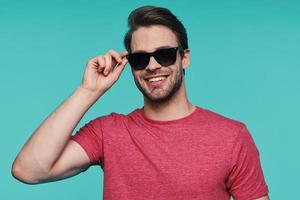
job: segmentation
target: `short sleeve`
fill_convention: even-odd
[[[90,160],[91,164],[97,164],[101,165],[102,168],[103,166],[103,134],[101,128],[101,117],[92,120],[87,123],[76,132],[76,133],[71,139],[76,142],[84,149],[88,156]]]
[[[259,152],[245,124],[237,136],[237,137],[234,143],[232,151],[230,169],[229,175],[226,183],[228,190],[235,200],[247,200],[259,198],[268,195],[269,190],[265,181],[259,157]]]

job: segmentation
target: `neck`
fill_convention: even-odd
[[[158,102],[152,101],[144,97],[144,106],[143,111],[145,116],[153,120],[166,121],[178,119],[182,118],[187,116],[193,112],[195,108],[189,101],[187,97],[184,81],[182,81],[182,83],[180,87],[176,93],[169,99],[165,101]]]

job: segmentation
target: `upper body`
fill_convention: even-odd
[[[25,145],[13,165],[13,173],[15,177],[28,183],[38,183],[63,179],[77,174],[85,170],[99,159],[103,159],[105,183],[109,185],[109,190],[129,189],[131,193],[144,193],[138,185],[140,180],[127,175],[131,173],[137,173],[148,180],[148,194],[154,194],[169,195],[173,199],[181,198],[180,194],[197,194],[201,193],[209,195],[221,188],[223,193],[219,192],[217,196],[205,196],[211,199],[229,199],[224,192],[226,187],[236,199],[244,199],[255,198],[263,200],[268,199],[266,186],[264,182],[256,148],[245,127],[238,123],[225,120],[210,113],[200,114],[199,118],[192,119],[192,123],[182,123],[167,131],[148,124],[142,127],[133,121],[134,112],[127,117],[116,115],[105,120],[106,126],[101,126],[106,134],[102,139],[108,139],[102,143],[97,139],[88,141],[88,145],[94,146],[98,151],[89,151],[83,148],[83,139],[75,141],[70,137],[72,132],[85,112],[117,81],[125,66],[129,61],[136,86],[144,96],[143,115],[151,121],[167,122],[191,118],[198,108],[190,103],[187,96],[184,71],[190,65],[190,51],[188,47],[186,32],[184,26],[169,10],[155,7],[142,7],[132,12],[128,20],[130,29],[125,36],[125,46],[127,51],[119,53],[111,50],[104,55],[91,59],[87,65],[82,84],[78,90],[56,111],[44,122]],[[138,133],[149,134],[155,145],[146,147],[148,154],[144,154],[144,162],[139,162],[135,159],[143,158],[140,153],[132,157],[125,155],[126,159],[117,159],[124,151],[119,151],[120,145],[116,146],[115,140],[122,144],[122,139],[132,146],[120,146],[126,150],[131,150],[138,147],[141,153],[150,142],[145,139],[134,140],[135,130],[143,130]],[[123,168],[118,172],[118,167],[128,161],[139,164],[133,172],[131,168]],[[115,178],[124,179],[125,177],[133,180],[118,182],[122,185],[110,185],[111,182],[116,183]],[[208,125],[215,123],[215,119],[224,121],[216,124],[220,129]],[[161,187],[157,188],[154,184],[158,180],[163,180]],[[203,189],[204,182],[211,186],[210,190]],[[164,193],[165,189],[174,190],[173,196],[169,193]],[[98,149],[106,146],[109,150],[105,153]],[[114,128],[113,121],[116,121],[120,130]],[[220,137],[228,141],[222,146]],[[162,160],[155,160],[157,153]],[[121,170],[128,170],[124,176],[117,177],[125,173]],[[230,150],[238,152],[230,155]],[[156,180],[155,175],[163,175]],[[190,192],[184,188],[189,185]],[[84,129],[93,129],[93,125]],[[116,159],[110,163],[104,161]],[[131,187],[130,183],[135,183],[135,187]],[[241,148],[246,143],[246,150]],[[234,146],[235,142],[241,146]]]
[[[101,166],[104,173],[104,200],[132,199],[139,200],[153,199],[164,200],[172,199],[193,200],[201,199],[210,200],[229,200],[231,195],[236,199],[243,200],[260,198],[268,194],[268,189],[264,179],[259,159],[259,153],[245,125],[241,123],[197,106],[192,113],[185,117],[176,120],[160,121],[149,119],[144,114],[143,109],[137,109],[127,115],[113,113],[92,120],[79,130],[72,139],[82,147],[89,157],[90,162]]]

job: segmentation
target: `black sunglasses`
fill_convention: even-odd
[[[149,63],[151,55],[152,56],[153,56],[158,63],[163,66],[168,66],[174,64],[176,60],[177,56],[177,50],[180,48],[178,47],[171,47],[173,48],[169,48],[159,49],[153,52],[149,53],[144,52],[138,53],[134,53],[126,55],[126,57],[128,60],[131,66],[134,70],[141,70],[146,68]]]

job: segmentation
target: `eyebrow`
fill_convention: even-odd
[[[174,46],[167,45],[163,45],[165,46],[160,46],[156,48],[155,47],[155,51],[160,49],[164,49],[171,48]],[[149,53],[149,52],[142,50],[138,50],[133,52],[131,53]]]

